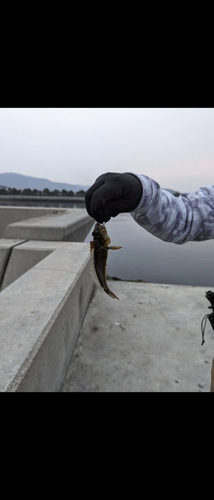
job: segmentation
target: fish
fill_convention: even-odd
[[[90,251],[92,262],[90,268],[90,273],[92,278],[94,282],[99,288],[103,288],[106,293],[113,299],[119,299],[109,288],[106,281],[107,279],[107,266],[106,264],[108,256],[108,250],[112,249],[113,250],[121,249],[121,246],[109,246],[111,242],[110,238],[107,233],[106,227],[102,224],[96,223],[94,229],[92,233],[93,241],[90,241]]]

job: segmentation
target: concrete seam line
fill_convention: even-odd
[[[15,244],[10,247],[6,257],[5,260],[4,264],[4,268],[2,274],[0,282],[0,292],[6,272],[8,267],[12,252],[13,248],[27,242],[28,240],[23,240],[20,242]]]

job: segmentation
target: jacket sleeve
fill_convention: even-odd
[[[191,241],[201,241],[214,238],[214,185],[209,185],[202,187],[194,193],[184,193],[177,197],[165,190],[163,190],[157,182],[145,175],[133,174],[142,182],[143,192],[140,203],[131,214],[134,220],[141,226],[153,235],[164,241],[178,244],[182,244]]]

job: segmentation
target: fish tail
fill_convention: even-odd
[[[105,291],[111,298],[119,300],[119,298],[108,288],[106,289],[104,288]]]

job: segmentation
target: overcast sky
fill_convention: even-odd
[[[74,184],[91,185],[99,175],[105,172],[129,172],[146,174],[156,180],[162,187],[176,189],[180,191],[195,191],[201,186],[214,183],[214,108],[76,108],[0,108],[0,173],[13,172],[36,177],[42,177],[50,180]]]

